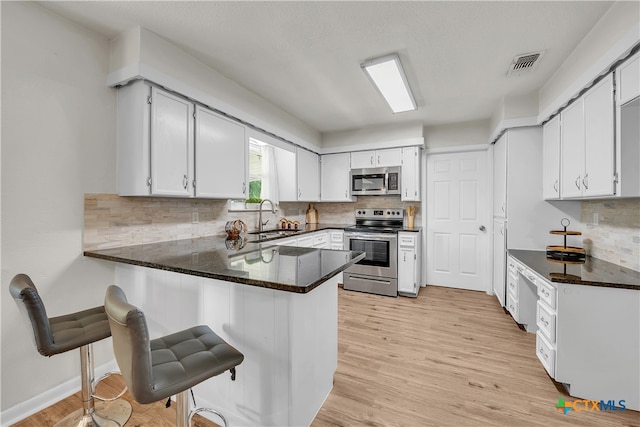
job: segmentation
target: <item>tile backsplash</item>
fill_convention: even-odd
[[[84,194],[84,225],[83,244],[84,250],[101,249],[155,242],[194,238],[215,235],[225,236],[224,228],[227,221],[241,219],[247,224],[250,230],[256,230],[258,226],[258,212],[229,212],[230,202],[225,200],[189,199],[154,197],[123,197],[113,194]],[[359,197],[356,203],[313,203],[317,210],[320,223],[343,224],[352,224],[354,220],[354,211],[359,208],[368,207],[405,207],[411,205],[418,206],[416,225],[420,224],[419,202],[411,203],[401,203],[398,197],[388,196]],[[302,202],[281,202],[277,213],[263,212],[263,220],[270,220],[265,229],[276,227],[280,218],[285,217],[290,220],[297,220],[304,225],[306,211],[310,203]],[[196,215],[197,222],[193,222]]]
[[[581,220],[583,224],[583,243],[586,250],[591,256],[638,271],[640,271],[640,198],[594,201],[582,201]]]

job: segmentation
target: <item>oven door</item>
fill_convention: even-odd
[[[379,233],[381,234],[362,232],[345,232],[345,249],[348,250],[365,252],[365,257],[350,267],[346,271],[352,273],[361,274],[370,276],[388,278],[397,278],[397,235],[392,233]]]

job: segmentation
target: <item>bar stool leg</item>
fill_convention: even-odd
[[[83,408],[75,411],[68,415],[56,424],[55,427],[120,427],[124,425],[131,415],[132,410],[131,405],[127,402],[122,400],[118,400],[104,404],[100,403],[96,406],[92,393],[92,385],[94,377],[93,352],[91,344],[80,346],[81,372],[81,395]]]

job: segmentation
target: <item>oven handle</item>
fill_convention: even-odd
[[[388,280],[379,279],[370,277],[360,277],[352,275],[351,276],[350,274],[349,279],[353,280],[357,280],[371,282],[369,281],[379,282],[387,284],[392,284],[392,282]]]
[[[364,240],[370,240],[391,241],[396,241],[398,237],[394,234],[390,233],[384,235],[371,233],[355,233],[347,232],[344,237],[348,239],[351,238],[360,238]]]

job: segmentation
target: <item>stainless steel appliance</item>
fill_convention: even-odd
[[[392,195],[401,194],[400,179],[400,167],[386,167],[384,168],[351,169],[350,173],[351,191],[353,195]]]
[[[403,227],[403,209],[393,208],[386,208],[382,209],[358,209],[355,214],[356,218],[356,226],[345,229],[345,250],[364,251],[366,257],[344,271],[344,289],[396,297],[398,293],[397,276],[397,232]]]

